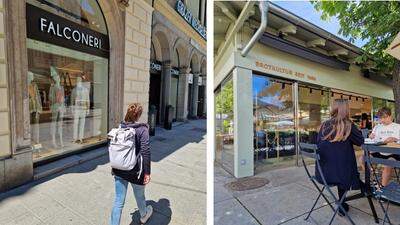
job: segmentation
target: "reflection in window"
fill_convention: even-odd
[[[216,116],[215,120],[216,124],[216,161],[220,163],[226,169],[233,174],[234,168],[234,128],[233,95],[233,82],[231,77],[228,80],[222,83],[221,88],[216,91],[215,96],[215,106]]]
[[[321,123],[328,119],[329,119],[329,92],[321,89],[307,86],[299,86],[299,107],[298,111],[299,141],[307,143],[316,143],[318,133]]]
[[[108,59],[37,41],[28,38],[27,42],[28,50],[28,73],[27,78],[28,86],[32,144],[34,151],[34,160],[37,160],[75,150],[106,140],[107,126],[108,92]]]
[[[292,84],[270,78],[263,76],[253,75],[253,102],[254,124],[254,147],[256,163],[265,159],[272,158],[277,158],[277,159],[295,155],[295,144],[294,121],[294,109]]]
[[[57,15],[95,31],[105,34],[107,34],[107,29],[105,21],[101,10],[96,0],[27,0],[27,4],[28,3],[45,10],[49,12]]]
[[[331,93],[331,102],[335,99],[348,99],[349,101],[350,113],[350,117],[353,122],[360,128],[365,129],[371,129],[372,123],[371,124],[372,118],[371,120],[372,102],[370,97],[369,97],[353,94],[340,91],[333,90]]]

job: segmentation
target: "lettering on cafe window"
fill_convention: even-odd
[[[256,61],[256,66],[260,68],[262,68],[266,70],[278,72],[284,74],[295,76],[299,78],[306,79],[314,81],[316,81],[316,77],[312,75],[307,74],[296,71],[294,71],[290,69],[278,66],[268,64]]]
[[[102,47],[102,43],[101,39],[94,36],[69,27],[70,26],[63,26],[57,23],[42,17],[40,19],[40,31],[43,32],[57,36],[68,40],[72,40],[75,42],[83,44],[94,48],[101,49]]]

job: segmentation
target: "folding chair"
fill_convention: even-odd
[[[346,197],[348,190],[343,194],[342,198],[338,199],[335,195],[331,188],[335,186],[331,185],[328,185],[325,178],[323,173],[319,162],[320,156],[317,151],[318,149],[317,145],[313,144],[303,143],[299,143],[301,159],[305,170],[307,175],[316,188],[318,190],[319,194],[312,207],[308,214],[304,220],[308,220],[316,205],[321,196],[323,197],[333,211],[334,213],[329,223],[331,225],[340,208],[344,212],[345,216],[349,221],[353,225],[355,225],[354,221],[351,218],[343,207],[342,204]],[[310,170],[309,170],[305,161],[305,158],[310,158],[315,160],[316,167],[321,176],[323,182],[321,183],[317,180],[315,175],[311,175]],[[332,206],[332,205],[324,193],[326,189],[334,199],[335,207]],[[323,185],[321,189],[317,183]]]
[[[381,183],[381,180],[378,174],[376,167],[373,166],[373,164],[379,165],[383,165],[391,167],[395,169],[400,168],[400,162],[395,160],[378,158],[371,155],[371,153],[377,152],[380,153],[387,153],[391,154],[400,155],[400,148],[387,147],[370,145],[364,145],[363,148],[365,152],[367,165],[370,172],[371,170],[373,174],[372,178],[374,183],[378,184],[378,187],[374,186],[372,187],[374,196],[378,201],[385,215],[384,214],[383,225],[387,222],[391,225],[390,219],[388,213],[390,202],[400,204],[400,184],[398,180],[392,181],[387,185],[383,187]],[[384,201],[386,201],[386,207],[384,207]]]

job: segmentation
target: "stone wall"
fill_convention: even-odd
[[[9,95],[8,82],[6,70],[6,56],[5,35],[4,12],[4,6],[3,1],[5,0],[0,0],[0,157],[9,155],[11,150],[10,141],[10,128],[9,105]]]
[[[140,119],[141,122],[147,122],[148,105],[149,97],[150,74],[149,70],[150,62],[151,36],[152,13],[153,9],[148,3],[142,0],[134,0],[136,1],[131,1],[129,7],[126,8],[125,21],[125,61],[124,94],[124,112],[125,112],[129,104],[137,102],[141,103],[143,107],[143,113]]]

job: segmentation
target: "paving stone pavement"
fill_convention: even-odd
[[[107,155],[70,168],[61,172],[19,187],[7,192],[0,194],[0,225],[34,225],[38,224],[65,225],[95,225],[108,224],[114,196],[114,186]],[[152,173],[151,182],[146,188],[146,197],[155,210],[153,217],[147,224],[152,225],[202,225],[206,223],[206,120],[195,120],[175,127],[171,130],[157,129],[157,136],[151,138],[152,164]],[[122,216],[121,225],[132,224],[139,224],[139,215],[131,187],[129,187],[125,205]]]
[[[313,212],[310,219],[306,221],[304,219],[318,195],[317,191],[308,180],[303,167],[292,167],[274,170],[257,174],[256,176],[268,179],[271,182],[261,188],[244,191],[231,191],[224,186],[230,182],[237,180],[216,164],[214,172],[214,225],[235,225],[239,224],[248,225],[301,225],[328,224],[333,213],[325,201],[319,200],[316,208]],[[375,224],[366,198],[348,202],[351,207],[349,213],[352,218],[357,225],[371,225]],[[400,224],[400,206],[391,205],[388,213],[393,224]],[[339,225],[351,224],[344,217],[337,216],[332,224]],[[377,201],[373,200],[378,217],[382,219],[384,215]],[[348,194],[351,195],[357,193],[355,191]]]

